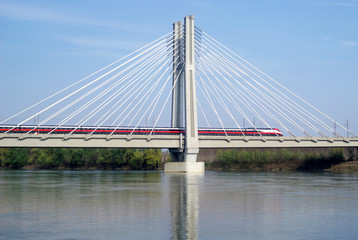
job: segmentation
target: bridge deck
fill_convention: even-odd
[[[0,134],[0,147],[72,147],[95,148],[175,148],[180,149],[184,147],[184,143],[185,137],[181,135],[154,135],[150,137],[143,135],[134,135],[130,136],[120,135],[111,136],[105,135],[98,135],[78,134],[73,135],[65,134],[56,134],[52,135],[42,134]],[[281,137],[258,137],[252,136],[248,137],[236,136],[229,139],[224,136],[199,136],[199,148],[266,148],[295,147],[358,147],[358,138],[303,138]]]

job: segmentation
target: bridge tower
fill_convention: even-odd
[[[185,137],[184,146],[181,146],[177,149],[170,149],[173,161],[165,165],[165,171],[169,172],[173,171],[178,172],[193,172],[204,171],[204,162],[196,162],[198,151],[199,153],[198,131],[196,93],[195,66],[195,42],[194,38],[195,34],[194,21],[194,15],[186,16],[184,20],[184,29],[182,22],[175,22],[173,25],[174,36],[173,59],[174,62],[173,67],[174,72],[173,79],[173,86],[174,84],[172,99],[172,127],[183,127],[184,112],[185,114]],[[184,66],[184,72],[182,71]]]

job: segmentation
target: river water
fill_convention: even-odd
[[[0,239],[141,239],[298,239],[358,239],[358,174],[352,175],[324,173],[232,173],[208,171],[203,174],[165,174],[161,172],[117,171],[0,171]]]

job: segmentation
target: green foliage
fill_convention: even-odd
[[[161,151],[158,149],[101,149],[95,148],[91,149],[73,148],[34,148],[30,149],[20,148],[0,148],[0,166],[6,168],[18,169],[28,165],[41,169],[57,169],[61,167],[64,168],[89,168],[112,169],[118,168],[133,169],[157,169],[161,163]]]
[[[61,163],[62,156],[61,154],[61,150],[57,149],[46,149],[34,148],[30,150],[30,154],[29,163],[33,165],[37,168],[44,169],[55,169],[59,167]]]
[[[164,162],[172,162],[172,156],[169,151],[163,151],[165,152],[161,153],[161,157]],[[161,162],[158,164],[162,164]]]
[[[335,164],[338,164],[345,161],[343,151],[343,149],[333,149],[327,154],[305,153],[288,149],[281,149],[276,151],[272,150],[236,150],[218,151],[215,161],[209,165],[215,168],[219,168],[223,170],[228,171],[235,169],[247,170],[250,169],[262,169],[260,170],[270,169],[271,165],[280,166],[284,165],[289,166],[294,162],[298,166],[296,170],[309,171],[319,171],[330,167]]]
[[[161,158],[161,154],[160,149],[149,149],[144,152],[144,160],[146,164],[146,168],[149,169],[149,170],[158,168],[158,167],[160,163]]]
[[[124,169],[148,169],[148,170],[161,168],[162,164],[162,152],[158,149],[103,149],[95,148],[91,149],[73,148],[34,148],[30,149],[20,148],[0,148],[0,166],[4,168],[18,169],[28,165],[41,169],[76,168],[88,168],[111,169],[121,168]],[[314,171],[320,171],[330,167],[335,164],[345,161],[343,149],[332,149],[327,154],[307,153],[288,149],[272,150],[234,150],[218,151],[215,161],[207,165],[207,166],[228,171],[236,169],[247,170],[265,170],[274,168],[284,165],[297,166],[291,170]],[[348,160],[355,159],[354,153],[348,152]],[[170,154],[166,152],[166,162],[170,158]]]
[[[89,168],[98,166],[96,164],[98,157],[100,149],[94,148],[90,148],[88,149],[84,149],[83,154],[83,166]]]
[[[5,167],[5,163],[8,155],[10,153],[8,153],[10,149],[8,148],[0,148],[0,165],[1,167]]]
[[[12,148],[6,150],[2,149],[0,153],[1,161],[1,166],[4,167],[14,169],[19,169],[27,165],[28,159],[28,153],[27,149],[23,148]]]
[[[224,169],[222,170],[228,171],[230,170],[234,162],[237,160],[235,154],[236,156],[235,150],[231,150],[229,151],[218,151],[217,153],[217,157],[215,165],[221,166]]]
[[[84,166],[85,162],[84,158],[85,154],[85,150],[81,148],[65,148],[61,149],[61,154],[58,154],[62,156],[62,163],[64,167],[69,168],[75,168]]]
[[[129,159],[129,164],[130,168],[136,170],[141,169],[143,168],[144,160],[144,154],[142,150],[138,150],[136,151],[135,151],[132,157],[132,158]]]
[[[96,163],[96,164],[98,167],[107,169],[111,168],[112,158],[113,157],[112,153],[110,149],[99,149],[99,152],[98,157]]]
[[[314,154],[307,154],[303,162],[303,164],[296,170],[305,171],[321,171],[325,169],[329,168],[333,165],[341,163],[345,161],[343,151],[343,149],[332,149],[328,155],[318,154],[320,155]]]

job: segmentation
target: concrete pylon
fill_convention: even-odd
[[[174,37],[173,48],[173,83],[174,89],[173,87],[172,102],[172,119],[171,127],[179,128],[184,126],[183,123],[183,110],[184,102],[183,98],[184,94],[184,73],[182,72],[184,65],[184,50],[183,27],[183,23],[180,21],[173,24]]]
[[[180,79],[184,84],[185,116],[185,141],[184,148],[175,149],[171,150],[173,162],[167,163],[165,165],[164,171],[169,172],[197,172],[204,171],[204,162],[196,162],[198,151],[199,153],[198,130],[197,115],[196,92],[195,67],[195,39],[194,16],[185,16],[184,46],[181,40],[176,42],[183,45],[178,45],[184,48],[183,62],[178,62],[174,60],[174,66],[177,66],[176,70],[183,65],[181,65],[184,61],[184,76],[179,76],[178,80]],[[172,127],[182,127],[179,125],[183,116],[181,109],[183,102],[180,95],[182,91],[179,89],[183,89],[183,84],[174,87],[173,91]],[[175,41],[180,37],[180,23],[176,22],[174,25],[174,41]],[[180,72],[175,71],[173,83]],[[174,42],[174,53],[176,46]],[[178,54],[182,54],[179,51]]]
[[[195,33],[194,24],[194,16],[185,16],[185,128],[186,132],[185,137],[185,162],[196,162],[197,155],[199,151],[198,134],[197,109],[196,96],[195,61],[195,42],[194,37]]]
[[[183,70],[184,64],[184,48],[183,27],[183,23],[181,21],[173,23],[173,31],[174,35],[173,44],[173,87],[174,85],[172,96],[172,106],[171,127],[176,128],[180,128],[184,127],[183,121],[184,117],[184,74]],[[173,162],[184,162],[184,150],[182,145],[179,149],[170,149],[171,154]]]

